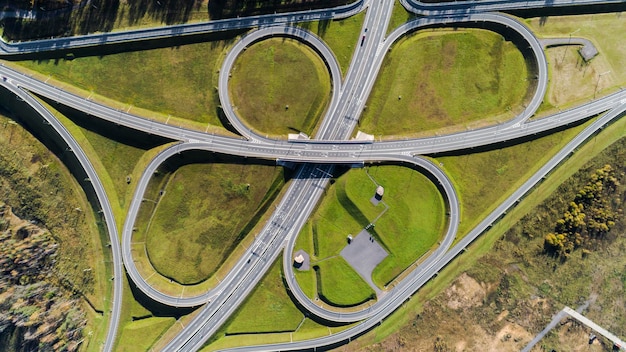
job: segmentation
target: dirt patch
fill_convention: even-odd
[[[582,59],[575,46],[569,47],[565,46],[548,49],[547,54],[552,74],[548,95],[548,99],[551,104],[557,107],[585,98],[603,95],[603,90],[615,84],[611,72],[611,68],[602,57],[598,57],[587,63]]]
[[[529,332],[522,327],[514,323],[511,323],[506,325],[498,331],[491,341],[488,346],[490,346],[486,351],[492,352],[509,351],[519,351],[534,337]]]
[[[486,285],[480,283],[465,273],[463,273],[444,293],[448,300],[446,304],[449,308],[457,310],[457,309],[481,306],[487,294],[487,290]]]

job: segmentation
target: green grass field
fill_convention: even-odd
[[[443,167],[455,185],[461,201],[461,221],[457,239],[465,235],[530,176],[535,172],[572,138],[585,127],[588,123],[578,126],[518,145],[479,153],[437,158],[438,162],[443,163]]]
[[[272,186],[277,178],[282,178],[282,169],[268,166],[235,164],[217,163],[183,165],[171,175],[163,187],[164,193],[150,218],[146,238],[146,252],[155,269],[162,275],[182,284],[194,284],[205,280],[214,273],[238,243],[248,233],[241,233],[265,201],[269,191],[276,191]],[[145,202],[155,202],[154,198]]]
[[[165,115],[162,119],[167,119],[167,115],[221,127],[217,112],[219,101],[216,89],[218,73],[221,63],[220,59],[234,38],[225,40],[167,48],[130,52],[100,56],[80,57],[70,61],[61,59],[57,60],[21,61],[19,65],[52,77],[63,82],[77,87],[83,90],[118,101],[124,104],[123,110],[130,109],[131,114],[135,107],[147,109]],[[170,123],[176,124],[175,118]]]
[[[528,70],[521,52],[511,43],[498,34],[484,30],[444,30],[418,32],[400,40],[386,57],[360,122],[359,130],[376,135],[414,135],[420,132],[455,126],[464,129],[466,125],[506,120],[522,109],[522,104],[529,86],[526,80]]]
[[[387,34],[390,33],[401,25],[416,17],[413,13],[408,12],[402,5],[399,1],[395,1],[393,7],[392,13],[388,28]]]
[[[281,135],[284,139],[288,133],[303,132],[311,135],[318,121],[322,116],[330,99],[331,86],[328,70],[324,63],[310,47],[293,39],[275,38],[262,41],[251,46],[237,58],[231,74],[229,89],[232,101],[240,118],[255,130],[269,135]]]
[[[377,223],[375,228],[379,239],[389,251],[390,255],[379,264],[372,274],[374,282],[381,287],[388,283],[430,249],[434,247],[444,233],[446,226],[445,206],[443,197],[434,184],[422,174],[406,167],[392,166],[378,166],[368,168],[370,174],[377,182],[385,187],[385,194],[383,199],[390,207],[389,211],[383,215]],[[362,177],[350,179],[347,185],[347,194],[359,204],[368,204],[370,195],[363,191],[371,188],[371,181]]]
[[[91,145],[101,161],[104,168],[109,174],[115,188],[121,206],[125,208],[128,189],[133,187],[126,182],[126,177],[132,175],[135,167],[146,150],[128,145],[109,139],[89,130],[83,129],[81,130]]]
[[[386,210],[382,203],[375,207],[370,201],[376,189],[376,185],[370,177],[386,188],[383,200],[390,208],[375,222],[375,230],[373,234],[390,255],[377,266],[373,273],[373,280],[380,288],[392,280],[412,263],[434,246],[442,234],[445,226],[444,205],[442,196],[434,185],[423,175],[411,169],[398,166],[376,166],[365,169],[353,169],[338,178],[328,190],[319,207],[297,238],[295,250],[303,249],[312,255],[312,262],[322,268],[320,278],[332,282],[337,282],[351,279],[350,275],[340,278],[324,278],[328,275],[336,275],[339,271],[326,269],[338,262],[334,259],[346,245],[346,235],[351,234],[356,235]],[[308,272],[296,272],[297,278],[303,290],[310,298],[314,298],[316,290],[315,276]],[[364,283],[360,277],[356,276],[354,286],[359,287]],[[367,297],[369,293],[360,293],[359,298]],[[353,298],[352,303],[362,301]],[[345,285],[350,286],[347,280]]]
[[[623,38],[622,34],[626,29],[626,24],[622,17],[623,13],[617,12],[615,13],[604,13],[580,15],[554,16],[529,19],[525,21],[539,37],[555,37],[568,38],[570,34],[574,37],[583,37],[591,40],[599,51],[599,55],[590,62],[592,66],[588,71],[580,70],[579,74],[582,79],[589,75],[594,87],[595,86],[598,74],[611,70],[610,74],[602,76],[598,90],[599,95],[603,94],[603,90],[607,90],[623,85],[626,81],[626,72],[622,68],[626,66],[626,48],[621,43]],[[593,89],[589,90],[585,89],[586,96],[575,97],[581,99],[593,94]],[[572,46],[569,51],[575,52],[579,47]],[[559,61],[558,56],[553,59]],[[611,27],[611,31],[606,30]]]

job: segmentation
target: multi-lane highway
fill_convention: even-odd
[[[247,350],[294,350],[328,346],[347,341],[370,329],[386,317],[473,241],[587,138],[607,124],[622,116],[626,109],[626,92],[621,91],[545,118],[529,121],[543,99],[547,85],[547,62],[540,43],[527,27],[510,16],[483,11],[519,9],[526,6],[541,7],[587,5],[614,1],[492,1],[427,4],[406,1],[402,3],[411,11],[424,15],[399,27],[385,37],[393,3],[389,0],[359,2],[335,9],[234,19],[187,25],[14,44],[0,44],[5,54],[54,50],[202,33],[240,28],[263,27],[242,37],[227,56],[220,71],[219,92],[222,105],[230,122],[244,139],[213,135],[156,122],[113,109],[67,92],[3,66],[0,73],[4,78],[0,84],[31,106],[53,128],[49,131],[60,137],[76,157],[90,182],[83,186],[95,195],[105,218],[112,247],[115,278],[111,320],[104,350],[109,351],[114,345],[121,307],[122,257],[129,276],[141,291],[155,301],[178,307],[204,305],[197,316],[171,341],[165,350],[197,350],[236,309],[284,249],[284,266],[288,284],[295,297],[308,312],[329,321],[344,322],[363,321],[353,327],[328,337],[295,343],[246,347]],[[349,313],[340,313],[317,306],[302,293],[294,279],[290,261],[296,236],[320,198],[335,164],[358,164],[381,161],[403,163],[429,173],[437,180],[450,209],[448,230],[439,248],[368,309]],[[192,297],[175,297],[162,293],[147,284],[135,268],[130,247],[133,225],[148,182],[155,169],[171,156],[189,150],[202,150],[258,158],[303,163],[270,219],[249,248],[221,283],[203,295]],[[385,55],[396,40],[410,32],[426,27],[470,24],[475,26],[483,23],[505,27],[517,33],[527,42],[536,62],[537,78],[536,90],[524,111],[512,120],[499,125],[447,135],[397,141],[373,142],[351,142],[346,140],[351,134],[368,97]],[[235,116],[228,94],[228,74],[239,52],[254,42],[273,35],[292,37],[308,44],[321,56],[331,73],[333,93],[326,115],[318,128],[315,140],[294,142],[268,139],[252,131]],[[437,166],[415,155],[442,153],[504,142],[543,133],[604,112],[603,116],[588,127],[455,246],[449,249],[456,234],[459,213],[456,192],[446,176]],[[73,138],[54,117],[27,90],[101,119],[182,142],[165,150],[153,159],[139,181],[125,221],[121,248],[107,196],[91,164]],[[293,22],[348,16],[366,8],[367,12],[356,49],[344,81],[332,52],[320,39],[305,30],[284,25]]]

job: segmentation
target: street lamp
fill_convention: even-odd
[[[594,91],[594,97],[595,99],[596,95],[600,79],[603,76],[610,73],[611,72],[610,70],[605,72],[604,72],[598,75],[598,77]]]
[[[580,31],[580,28],[579,28],[574,31],[570,33],[569,32],[569,37],[567,45],[566,44],[562,60],[562,64],[563,64],[568,48],[571,44],[572,35]]]

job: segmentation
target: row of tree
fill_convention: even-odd
[[[621,197],[615,197],[620,184],[616,171],[608,164],[603,167],[594,171],[586,185],[576,195],[574,201],[570,202],[567,211],[557,221],[553,232],[547,234],[544,239],[544,251],[551,255],[565,259],[577,248],[583,248],[583,254],[595,248],[600,242],[609,238],[608,234],[621,214]]]

